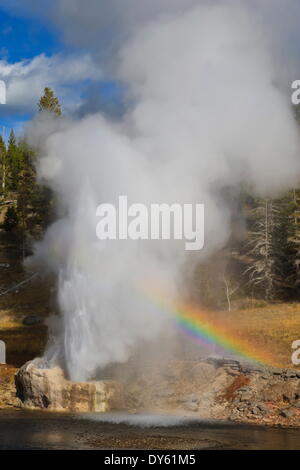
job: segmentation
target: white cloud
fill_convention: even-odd
[[[88,7],[83,6],[82,0],[44,0],[40,2],[33,0],[0,0],[0,5],[11,13],[28,17],[37,17],[43,20],[48,27],[52,24],[65,42],[78,47],[88,47],[93,53],[100,54],[101,58],[111,58],[116,50],[133,34],[139,29],[143,29],[145,24],[158,18],[162,19],[169,18],[177,14],[182,14],[194,5],[220,5],[227,3],[234,8],[240,6],[245,6],[251,13],[255,14],[258,25],[262,24],[265,33],[273,45],[274,54],[284,67],[287,63],[292,73],[299,70],[299,53],[300,33],[299,24],[300,4],[299,0],[236,0],[185,0],[87,0]]]
[[[80,101],[79,95],[80,85],[84,80],[100,80],[102,76],[101,68],[95,63],[89,54],[79,55],[66,57],[62,55],[55,55],[48,58],[44,53],[29,60],[25,60],[14,63],[10,63],[5,60],[0,60],[0,78],[6,82],[7,88],[7,107],[12,107],[14,111],[25,112],[30,112],[35,111],[39,97],[42,95],[44,87],[48,86],[54,89],[56,93],[63,102],[65,108],[71,110],[75,108],[79,105]]]

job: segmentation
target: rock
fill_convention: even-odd
[[[298,374],[295,370],[291,369],[286,369],[284,372],[283,376],[286,378],[290,379],[291,378],[298,378]]]
[[[270,411],[268,406],[263,403],[258,403],[257,406],[260,411],[264,414],[268,414]]]
[[[193,382],[199,382],[200,384],[205,383],[207,383],[211,381],[215,378],[216,374],[216,369],[213,365],[206,362],[201,362],[197,364],[191,369],[190,376],[191,374],[191,380],[193,380]]]
[[[291,399],[292,398],[284,393],[282,397],[284,402],[290,403]]]
[[[232,368],[236,368],[239,369],[240,367],[240,362],[230,357],[213,356],[209,356],[206,361],[206,362],[215,366],[216,367],[221,367],[228,366]]]
[[[292,409],[290,408],[288,409],[284,409],[280,411],[280,415],[284,417],[284,418],[288,418],[292,417],[294,413]]]
[[[43,319],[40,317],[36,315],[29,315],[24,318],[22,323],[27,326],[31,326],[35,325],[40,324],[43,322]]]
[[[239,406],[241,403],[239,398],[238,397],[236,398],[232,401],[232,405],[235,406]]]
[[[194,393],[188,396],[187,397],[187,401],[197,403],[199,402],[199,396],[196,394]]]
[[[263,387],[258,382],[259,388],[259,397],[261,402],[279,402],[283,401],[292,403],[297,392],[298,386],[298,381],[293,379],[288,380],[281,378],[272,376],[274,377],[268,381],[267,381]]]
[[[190,411],[194,411],[194,412],[198,410],[198,404],[194,402],[184,402],[183,404],[185,409],[189,410]]]
[[[240,370],[238,368],[226,367],[225,369],[227,374],[231,375],[232,376],[238,376],[240,374]]]
[[[208,406],[214,399],[215,398],[215,394],[213,392],[209,391],[201,394],[201,398],[200,400],[202,405]]]
[[[268,372],[265,366],[261,364],[257,363],[253,361],[245,360],[241,360],[240,364],[240,368],[241,372],[247,375],[248,374],[253,373],[255,372],[260,374],[261,375]]]
[[[177,403],[180,403],[183,407],[183,408],[188,410],[191,411],[197,411],[199,408],[199,397],[195,394],[190,394],[192,395],[182,397],[177,400]],[[201,399],[203,398],[201,395]]]
[[[249,391],[242,393],[240,397],[240,401],[243,402],[248,402],[252,400],[253,398],[253,394],[251,390],[250,389]]]
[[[251,411],[253,415],[258,415],[262,412],[261,411],[257,406],[253,406],[255,407],[252,407]]]
[[[33,361],[27,362],[18,372],[15,377],[15,381],[17,392],[17,397],[21,400],[23,407],[31,409],[48,409],[53,411],[92,412],[105,412],[122,407],[122,389],[119,383],[112,381],[74,382],[66,379],[61,368],[57,367],[47,369],[40,358]]]
[[[268,406],[263,403],[259,403],[255,405],[252,405],[251,409],[253,414],[256,415],[266,415],[270,413],[270,408],[269,410]]]
[[[163,374],[163,380],[170,386],[172,386],[177,383],[178,379],[178,372],[177,370],[175,371],[169,371]]]
[[[240,392],[247,392],[251,391],[251,388],[249,387],[242,387],[237,390]]]
[[[244,405],[239,405],[237,408],[238,411],[242,412],[247,410],[247,407],[244,403]]]
[[[0,363],[1,365],[6,364],[6,345],[4,341],[0,340]]]
[[[173,396],[174,394],[175,393],[169,390],[161,390],[156,393],[156,396],[159,398],[169,398]]]

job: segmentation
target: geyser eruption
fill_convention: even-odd
[[[281,191],[296,181],[300,168],[298,131],[293,121],[289,99],[276,85],[277,72],[267,40],[249,9],[235,3],[208,5],[204,2],[174,2],[174,9],[170,6],[147,21],[145,15],[116,56],[114,63],[117,79],[121,81],[128,97],[128,110],[119,122],[111,121],[100,114],[92,115],[77,121],[58,120],[32,124],[30,139],[43,149],[39,167],[40,177],[58,194],[62,217],[50,227],[43,241],[36,246],[35,258],[47,264],[59,277],[58,298],[62,317],[52,325],[54,338],[45,354],[51,363],[63,362],[72,380],[85,380],[110,363],[127,361],[133,348],[170,330],[169,321],[141,292],[139,285],[159,286],[176,300],[181,268],[187,258],[183,241],[99,241],[96,236],[96,208],[101,203],[117,203],[119,195],[125,195],[133,203],[205,203],[205,248],[201,253],[188,253],[190,265],[224,245],[229,235],[230,208],[220,199],[220,190],[225,187],[235,187],[246,181],[257,193],[266,194]]]

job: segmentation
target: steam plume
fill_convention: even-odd
[[[224,245],[230,234],[229,224],[230,210],[220,199],[218,190],[246,182],[259,194],[272,194],[285,189],[296,182],[300,169],[298,132],[294,123],[287,96],[275,85],[278,74],[268,39],[248,8],[237,2],[215,3],[190,1],[184,8],[182,2],[168,2],[168,9],[156,10],[156,14],[139,18],[139,28],[127,39],[114,59],[115,74],[126,86],[130,107],[120,123],[113,123],[99,113],[75,122],[69,121],[33,123],[30,133],[32,142],[43,146],[39,170],[40,177],[57,192],[63,216],[48,230],[44,239],[36,248],[35,258],[47,263],[59,277],[59,303],[62,315],[61,324],[55,327],[55,339],[45,354],[51,362],[64,361],[72,379],[79,380],[91,378],[96,370],[114,362],[126,361],[135,345],[155,338],[169,328],[167,322],[135,288],[142,281],[165,285],[176,298],[177,284],[186,255],[182,242],[135,242],[121,241],[101,242],[96,239],[96,207],[103,202],[116,202],[119,195],[126,194],[130,202],[205,203],[206,210],[205,231],[206,246],[200,256],[204,257]],[[167,3],[162,0],[153,3],[158,5]],[[190,263],[197,262],[194,253]]]

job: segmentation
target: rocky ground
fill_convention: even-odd
[[[45,408],[55,411],[98,411],[102,409],[106,411],[122,409],[131,413],[146,413],[144,412],[178,414],[203,419],[228,420],[241,423],[252,423],[264,425],[300,426],[300,372],[290,369],[266,368],[230,359],[213,357],[198,362],[176,361],[169,364],[168,372],[163,372],[155,365],[149,365],[128,380],[123,380],[118,391],[123,390],[123,398],[118,399],[117,405],[109,402],[110,393],[109,386],[115,394],[117,382],[113,380],[76,384],[75,391],[82,402],[82,408],[72,400],[66,400],[66,396],[74,386],[72,382],[61,379],[62,374],[60,369],[38,369],[35,363],[28,364],[17,374],[18,394],[23,401],[22,406],[29,408]],[[95,400],[95,386],[102,383],[106,386],[104,394],[101,387],[101,393]],[[9,393],[7,398],[11,404],[16,404]],[[101,394],[101,407],[99,400]]]
[[[300,371],[289,369],[291,362],[291,343],[299,338],[300,324],[299,303],[244,306],[231,312],[210,312],[218,321],[225,318],[234,335],[240,333],[250,341],[264,349],[271,351],[283,367],[277,369],[253,367],[243,363],[213,359],[208,361],[176,360],[170,362],[162,367],[156,363],[144,363],[138,367],[130,363],[122,366],[109,373],[108,378],[124,384],[124,402],[128,411],[132,413],[140,412],[144,410],[187,414],[195,417],[212,418],[269,425],[300,426]],[[53,281],[39,275],[28,281],[32,273],[24,271],[18,245],[0,229],[0,340],[4,340],[7,346],[7,365],[0,365],[0,409],[20,407],[21,402],[16,396],[15,375],[21,365],[41,354],[45,346],[47,335],[47,318],[55,310]]]
[[[187,363],[183,362],[170,369],[164,381],[155,380],[146,374],[141,376],[136,383],[132,382],[127,389],[129,397],[128,402],[135,404],[134,411],[141,409],[155,409],[159,411],[166,410],[207,419],[219,419],[247,423],[254,423],[266,425],[300,426],[300,373],[292,369],[268,368],[258,366],[229,359],[211,358],[195,363]]]

